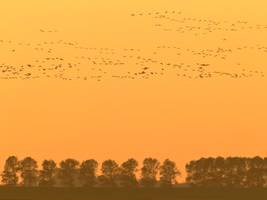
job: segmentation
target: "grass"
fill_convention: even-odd
[[[0,200],[188,200],[222,200],[226,199],[237,200],[249,200],[263,200],[267,199],[267,189],[212,189],[190,188],[186,188],[164,189],[160,188],[142,189],[124,189],[120,188],[116,189],[112,188],[45,188],[25,188],[19,187],[15,188],[1,187],[0,190]]]

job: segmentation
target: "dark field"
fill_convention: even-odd
[[[128,189],[96,188],[92,189],[78,188],[13,188],[0,188],[0,200],[13,200],[17,199],[32,200],[39,199],[44,200],[83,200],[87,199],[94,200],[184,200],[188,199],[193,200],[203,200],[207,199],[207,200],[240,199],[263,200],[267,199],[267,189],[242,189],[238,190],[228,189],[192,189],[188,188],[168,189],[160,189],[156,188],[152,189]]]

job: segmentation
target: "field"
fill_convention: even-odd
[[[87,199],[94,200],[184,200],[188,199],[193,200],[199,200],[197,199],[206,200],[206,199],[213,200],[218,200],[231,199],[235,200],[242,199],[247,199],[256,200],[267,199],[267,189],[251,189],[247,190],[243,189],[202,189],[183,188],[171,189],[160,189],[156,188],[150,189],[123,189],[101,188],[88,189],[82,188],[15,188],[0,188],[0,200],[13,200],[18,199],[31,200],[45,200],[43,199],[52,200],[83,200]]]

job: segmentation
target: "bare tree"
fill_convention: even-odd
[[[119,178],[121,185],[121,186],[126,187],[135,187],[139,184],[138,183],[136,176],[137,169],[138,163],[135,159],[131,158],[132,159],[129,159],[123,163],[122,164],[120,167],[120,171]]]
[[[42,164],[42,170],[40,171],[39,184],[41,186],[46,187],[50,187],[54,186],[55,182],[56,170],[56,165],[55,161],[51,160],[44,160]]]
[[[78,171],[79,163],[77,160],[73,159],[67,159],[65,160],[60,162],[59,177],[63,186],[68,187],[73,187],[75,183],[75,176],[76,176]]]
[[[98,177],[99,184],[103,187],[113,187],[117,186],[116,180],[118,176],[119,172],[119,167],[117,163],[113,160],[107,160],[103,162],[101,168],[102,175]]]
[[[37,162],[37,161],[30,157],[25,157],[20,163],[20,168],[22,181],[22,185],[26,187],[33,187],[38,186],[38,172],[37,167],[38,169]]]
[[[96,182],[96,173],[98,165],[98,162],[96,160],[92,159],[84,161],[83,161],[80,168],[80,180],[83,186],[87,187],[91,187],[95,186]]]
[[[158,160],[154,158],[145,158],[143,162],[143,166],[141,170],[141,175],[140,184],[145,187],[152,187],[156,186],[157,182],[157,176],[160,164]]]
[[[177,176],[181,174],[178,170],[176,166],[175,162],[172,161],[168,159],[166,159],[160,167],[160,182],[161,186],[166,187],[172,187],[174,183],[175,185],[177,182],[176,180]]]
[[[19,179],[17,174],[18,170],[19,162],[17,157],[15,156],[10,156],[6,161],[5,163],[4,170],[2,174],[2,182],[7,186],[16,186],[18,183],[18,179]]]

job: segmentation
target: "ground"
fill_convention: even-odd
[[[123,189],[101,188],[87,189],[89,188],[8,188],[2,187],[0,190],[0,200],[13,200],[18,199],[31,200],[83,200],[87,199],[94,200],[184,200],[188,199],[193,200],[218,200],[231,199],[235,200],[242,199],[242,200],[247,199],[256,200],[267,199],[267,189],[195,189],[189,188],[167,189],[161,189],[157,188],[149,189]]]

